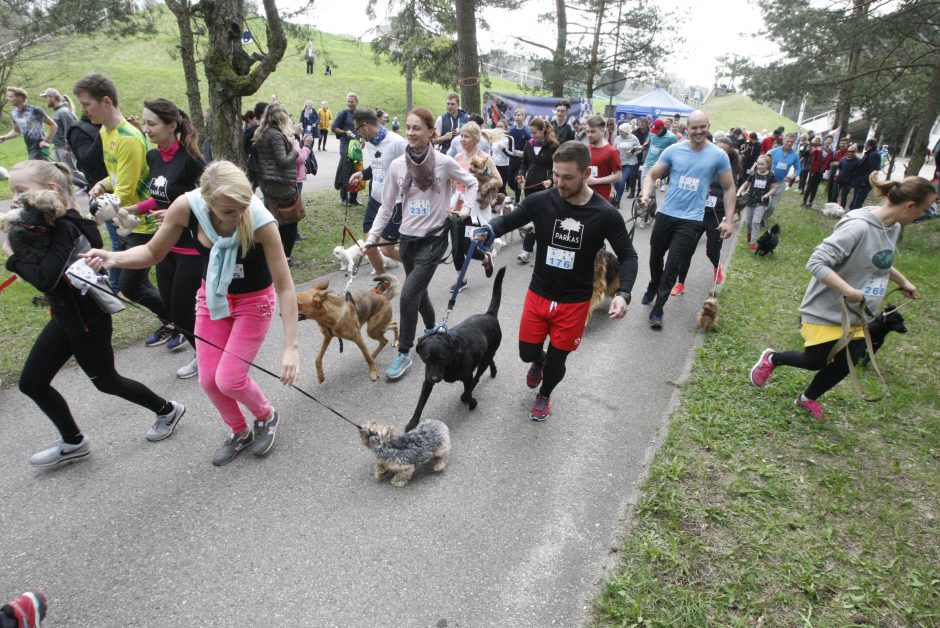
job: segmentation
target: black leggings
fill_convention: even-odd
[[[504,166],[496,166],[502,180],[502,185],[497,191],[505,195],[506,193],[506,187],[509,180],[509,170],[510,166],[508,164]]]
[[[809,172],[807,184],[804,189],[803,200],[803,204],[812,204],[818,191],[818,188],[822,179],[822,172]]]
[[[507,182],[514,195],[514,201],[517,205],[520,201],[522,190],[516,180],[516,176],[520,173],[521,167],[521,158],[510,158],[509,170],[506,183]]]
[[[471,243],[470,238],[465,237],[465,230],[467,226],[473,226],[472,219],[468,216],[456,225],[452,225],[452,254],[454,267],[458,272],[461,270]],[[485,254],[478,246],[474,251],[473,259],[483,261],[485,258]]]
[[[719,226],[721,220],[724,216],[724,211],[718,212],[714,212],[709,208],[706,207],[703,220],[704,232],[706,236],[706,255],[715,269],[719,266],[722,243],[720,235]],[[684,284],[692,261],[692,255],[689,255],[679,272],[677,281]],[[701,236],[695,240],[696,246]]]
[[[570,352],[560,349],[549,343],[548,352],[543,351],[543,345],[519,341],[519,355],[523,362],[543,365],[543,377],[539,393],[549,398],[554,389],[563,378],[566,371],[565,363]]]
[[[821,396],[845,378],[849,372],[844,348],[827,365],[827,357],[837,341],[832,341],[825,343],[805,347],[803,351],[789,351],[773,353],[770,360],[775,366],[789,366],[818,372],[803,393],[808,399],[815,400]],[[852,359],[852,363],[856,364],[865,351],[865,343],[864,339],[851,340],[848,346]]]
[[[426,329],[436,326],[435,312],[427,291],[428,286],[446,250],[448,241],[448,233],[445,228],[441,234],[419,238],[411,238],[403,237],[400,242],[399,252],[406,276],[399,299],[400,307],[400,324],[399,353],[408,353],[413,345],[416,332],[417,319],[419,311]]]
[[[325,150],[326,146],[327,139],[329,134],[329,129],[320,129],[320,135],[317,141],[317,148],[320,150]]]
[[[72,355],[100,392],[120,397],[156,413],[165,407],[166,401],[139,382],[121,376],[115,369],[111,340],[112,334],[112,318],[108,315],[104,315],[92,323],[87,324],[88,331],[84,333],[67,333],[55,319],[51,320],[39,334],[25,362],[19,385],[20,391],[32,399],[51,420],[67,443],[76,444],[81,440],[81,432],[74,420],[67,403],[58,391],[51,386],[51,381]]]
[[[651,280],[646,291],[653,294],[657,297],[651,312],[661,316],[666,302],[682,268],[686,266],[687,260],[693,254],[695,247],[704,227],[701,221],[674,218],[658,211],[650,237],[650,259],[649,263]]]
[[[280,224],[278,225],[278,229],[281,239],[285,255],[288,259],[292,256],[292,251],[296,242],[299,228],[299,223]]]
[[[156,316],[163,320],[168,318],[167,308],[162,300],[158,291],[150,281],[149,276],[150,268],[136,269],[129,269],[125,268],[121,270],[119,281],[119,289],[126,298],[142,305],[153,312]],[[124,238],[128,248],[146,244],[153,236],[149,234],[136,234],[132,233]]]
[[[157,283],[162,301],[169,310],[169,318],[174,324],[177,330],[185,336],[194,349],[196,345],[193,333],[195,325],[195,311],[196,293],[201,284],[203,263],[202,258],[198,255],[187,255],[171,252],[156,267]]]

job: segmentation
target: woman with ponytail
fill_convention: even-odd
[[[189,117],[172,102],[163,98],[145,101],[142,119],[144,132],[156,147],[147,153],[150,198],[137,204],[138,211],[142,214],[150,213],[160,224],[171,203],[180,196],[198,187],[205,163],[199,148],[198,134]],[[192,333],[195,323],[195,310],[196,294],[201,282],[202,263],[195,244],[195,234],[187,228],[164,259],[156,267],[158,290],[172,324],[166,324],[158,334],[170,351],[176,351],[196,346]],[[188,363],[177,370],[177,376],[184,379],[197,375],[197,362],[194,356]]]
[[[804,349],[782,352],[766,348],[750,372],[751,383],[759,387],[764,386],[777,366],[789,366],[818,372],[795,403],[818,421],[823,420],[823,411],[816,400],[848,375],[847,350],[854,365],[862,355],[865,345],[861,322],[853,316],[852,336],[849,344],[828,361],[829,354],[843,334],[841,319],[843,300],[856,304],[863,303],[868,311],[876,312],[886,293],[889,279],[897,285],[906,298],[918,298],[917,288],[893,266],[897,240],[902,227],[912,223],[926,212],[936,197],[936,189],[924,178],[912,176],[900,181],[879,181],[875,171],[869,177],[870,184],[885,201],[879,206],[867,206],[848,212],[836,226],[832,234],[816,247],[806,266],[813,275],[800,306]]]
[[[553,185],[552,175],[553,163],[553,156],[559,144],[555,134],[554,126],[541,118],[534,118],[529,124],[531,138],[524,146],[521,168],[516,180],[518,185],[523,191],[525,196],[547,189]],[[526,264],[530,261],[536,242],[535,232],[531,231],[524,237],[522,252],[516,257],[520,264]]]

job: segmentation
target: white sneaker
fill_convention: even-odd
[[[61,439],[50,447],[31,456],[29,461],[31,465],[42,467],[51,467],[70,460],[82,458],[90,454],[90,440],[83,435],[81,442],[77,445],[67,444]]]
[[[528,264],[531,258],[531,253],[526,251],[522,251],[517,257],[518,262],[521,264]]]
[[[176,371],[176,376],[181,379],[187,379],[198,375],[198,362],[195,355],[190,362]]]

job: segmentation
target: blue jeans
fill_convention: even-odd
[[[622,165],[622,172],[620,180],[615,185],[615,194],[614,206],[619,207],[623,194],[626,189],[628,183],[637,171],[637,167],[636,163],[631,165]]]
[[[127,246],[126,242],[122,236],[118,236],[117,229],[111,221],[106,221],[105,226],[111,242],[111,251],[122,251],[126,250]],[[114,267],[108,271],[109,281],[112,287],[117,290],[119,286],[121,270],[120,268]]]

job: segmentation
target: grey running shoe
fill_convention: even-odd
[[[61,439],[50,447],[31,456],[29,461],[31,465],[42,467],[51,467],[67,461],[81,458],[87,456],[90,452],[90,441],[87,437],[83,436],[81,441],[78,445],[67,444]]]
[[[227,436],[223,445],[217,449],[212,458],[212,464],[216,466],[222,466],[230,462],[240,453],[250,445],[254,439],[254,434],[250,429],[244,436],[240,436],[236,433],[232,433]]]
[[[174,401],[169,401],[173,408],[169,413],[162,415],[157,415],[156,421],[147,433],[147,441],[154,442],[163,440],[171,436],[183,415],[185,414],[185,406]]]
[[[176,376],[181,379],[187,379],[198,375],[198,362],[196,357],[194,356],[190,362],[176,371]]]
[[[270,419],[266,420],[255,420],[254,425],[254,442],[251,448],[252,453],[256,456],[262,457],[268,455],[273,447],[276,437],[276,432],[279,421],[278,411],[274,410]]]

